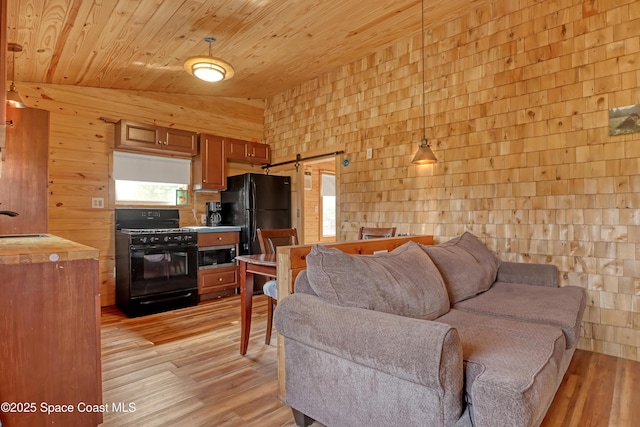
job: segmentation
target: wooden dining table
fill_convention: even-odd
[[[254,275],[256,274],[276,278],[276,273],[277,261],[276,254],[256,254],[254,255],[244,255],[236,256],[236,259],[239,263],[240,274],[241,308],[241,333],[240,354],[245,355],[247,351],[250,333],[254,285]]]

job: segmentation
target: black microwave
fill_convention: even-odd
[[[213,268],[229,265],[235,265],[236,249],[236,245],[216,245],[218,246],[204,247],[198,247],[198,266],[200,269]]]

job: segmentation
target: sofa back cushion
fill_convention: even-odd
[[[465,300],[489,289],[495,281],[499,264],[495,257],[477,237],[466,231],[464,234],[447,242],[436,245],[420,245],[433,261],[443,277],[452,304]]]
[[[369,255],[351,255],[334,248],[330,249],[316,244],[307,257],[307,278],[312,289],[320,298],[337,305],[369,309],[409,317],[432,320],[448,312],[450,306],[447,292],[442,278],[433,262],[415,242],[409,242],[388,253]]]

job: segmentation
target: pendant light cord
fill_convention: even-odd
[[[12,85],[15,86],[15,50],[12,50]]]
[[[424,0],[422,0],[421,7],[422,24],[421,31],[421,39],[422,45],[421,49],[422,71],[422,94],[423,130],[423,143],[426,142],[426,111],[425,88],[425,45],[424,20]]]

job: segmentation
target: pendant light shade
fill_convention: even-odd
[[[9,89],[6,94],[6,99],[7,105],[16,108],[26,108],[26,105],[21,97],[18,92],[15,85],[15,52],[22,52],[22,46],[18,44],[14,43],[8,43],[8,50],[12,52],[13,56],[12,69],[12,82]]]
[[[226,62],[220,59],[211,56],[211,43],[217,40],[213,37],[208,37],[203,40],[209,44],[209,56],[204,56],[192,57],[186,60],[184,64],[185,70],[196,77],[207,82],[216,82],[230,79],[234,74],[234,70],[232,66]]]
[[[427,140],[424,136],[416,153],[413,158],[412,163],[415,164],[431,164],[437,162],[437,159],[430,146]]]
[[[431,164],[437,162],[437,159],[428,142],[426,136],[426,117],[425,82],[425,50],[424,17],[424,0],[421,3],[422,21],[421,34],[422,46],[421,50],[422,64],[422,106],[423,136],[419,148],[412,160],[412,164]]]

